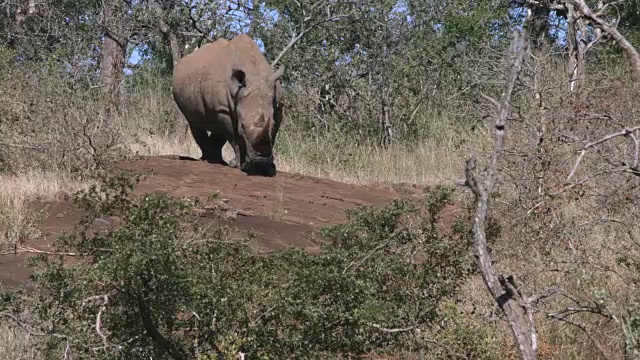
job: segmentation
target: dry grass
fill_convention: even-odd
[[[458,146],[461,135],[451,130],[440,134],[441,138],[427,141],[413,146],[398,144],[386,148],[334,142],[329,139],[313,140],[302,139],[296,134],[290,135],[286,129],[279,134],[276,149],[276,165],[279,171],[325,178],[341,182],[359,185],[403,183],[426,185],[449,183],[455,179],[464,178],[464,165],[468,152]],[[134,154],[146,156],[173,155],[180,155],[198,158],[202,155],[189,132],[179,131],[175,133],[150,135],[146,134],[126,135],[128,151]],[[226,144],[223,150],[223,159],[230,160],[234,154],[230,145]],[[482,146],[483,139],[476,139],[476,146]]]
[[[20,242],[26,241],[40,235],[38,228],[40,214],[29,204],[33,201],[53,201],[57,199],[63,194],[69,194],[86,187],[90,184],[85,180],[79,180],[59,172],[47,172],[34,171],[16,175],[0,175],[0,249],[12,246]]]
[[[287,144],[300,150],[299,151],[276,154],[276,164],[279,171],[325,178],[341,182],[361,185],[398,183],[433,184],[447,182],[464,177],[464,155],[426,142],[414,148],[398,145],[385,149],[377,147],[353,148],[348,155],[347,161],[334,151],[323,151],[312,143]],[[129,147],[132,153],[147,156],[170,155],[180,155],[198,158],[202,154],[191,137],[184,138],[180,134],[166,137],[154,136],[141,137],[142,143],[132,143]],[[234,153],[228,143],[223,149],[223,157],[228,161]],[[325,154],[322,159],[310,159],[304,154],[312,151]]]
[[[278,167],[280,171],[327,178],[336,181],[360,185],[402,183],[429,185],[440,183],[449,183],[453,180],[463,177],[464,158],[459,154],[448,149],[439,147],[429,143],[424,143],[412,148],[400,145],[394,145],[387,149],[376,147],[351,148],[348,154],[347,161],[334,152],[328,151],[324,152],[325,156],[322,162],[324,166],[320,166],[303,155],[296,153],[285,154],[278,159]],[[307,144],[300,144],[303,152],[305,146],[314,146]]]
[[[38,359],[36,352],[33,348],[33,338],[28,335],[25,331],[15,327],[0,323],[0,360],[17,360]]]

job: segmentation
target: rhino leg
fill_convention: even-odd
[[[189,126],[193,137],[202,152],[202,156],[200,160],[209,162],[210,163],[219,163],[224,160],[222,160],[221,152],[221,148],[216,152],[216,148],[214,145],[215,142],[211,140],[206,130],[196,126],[190,124]]]
[[[234,158],[229,162],[229,166],[236,168],[239,168],[241,164],[241,155],[239,146],[236,141],[231,140],[233,141],[229,141],[234,151]]]
[[[224,146],[227,141],[226,137],[215,134],[212,132],[209,136],[209,142],[211,145],[211,157],[207,159],[210,162],[224,165],[228,165],[224,160],[222,154],[222,150]]]

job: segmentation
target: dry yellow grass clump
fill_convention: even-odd
[[[2,317],[0,317],[0,360],[18,360],[39,359],[33,347],[33,337],[20,328],[3,323]]]
[[[52,201],[64,193],[72,193],[88,186],[88,181],[75,179],[61,172],[42,172],[36,170],[15,175],[0,175],[0,249],[12,246],[20,242],[39,236],[38,225],[39,219],[36,206],[30,206],[32,201]]]

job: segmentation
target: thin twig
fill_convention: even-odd
[[[35,336],[39,336],[39,337],[48,335],[46,333],[38,332],[35,331],[22,322],[22,321],[12,314],[2,311],[4,312],[0,312],[0,317],[5,317],[10,319],[17,325],[25,331],[30,335]]]
[[[296,0],[294,1],[300,9],[301,13],[300,27],[297,33],[294,31],[289,42],[276,57],[271,64],[273,68],[285,54],[307,33],[316,27],[324,23],[332,21],[338,21],[350,16],[346,14],[333,16],[330,15],[329,7],[327,4],[327,17],[317,21],[306,27],[308,21],[312,20],[312,16],[306,16],[307,13],[303,3]],[[311,10],[327,3],[325,0],[321,0],[311,5]]]
[[[536,304],[541,300],[548,298],[552,296],[561,292],[562,291],[559,287],[555,287],[553,288],[548,289],[545,291],[537,295],[529,297],[526,302],[527,302],[527,305]]]
[[[582,331],[590,340],[605,359],[609,359],[610,358],[606,353],[602,347],[602,346],[595,338],[588,329],[584,325],[567,318],[567,317],[552,313],[548,313],[547,316],[554,319],[559,320],[570,325],[574,326]]]
[[[591,142],[586,144],[583,148],[578,156],[574,165],[570,173],[567,178],[568,181],[573,177],[579,165],[587,151],[588,150],[593,147],[601,144],[614,138],[621,136],[628,136],[632,134],[636,131],[640,130],[640,126],[636,126],[631,128],[626,128],[620,131],[613,133],[607,135],[596,141]]]

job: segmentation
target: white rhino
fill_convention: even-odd
[[[187,120],[192,134],[202,153],[201,160],[237,167],[246,173],[252,175],[274,176],[276,172],[273,153],[273,145],[282,120],[283,101],[280,80],[284,68],[280,67],[276,72],[267,62],[254,41],[248,35],[239,35],[230,40],[219,39],[202,47],[181,59],[174,67],[172,83],[174,100]],[[235,152],[235,158],[227,164],[222,157],[222,148],[228,140]]]

